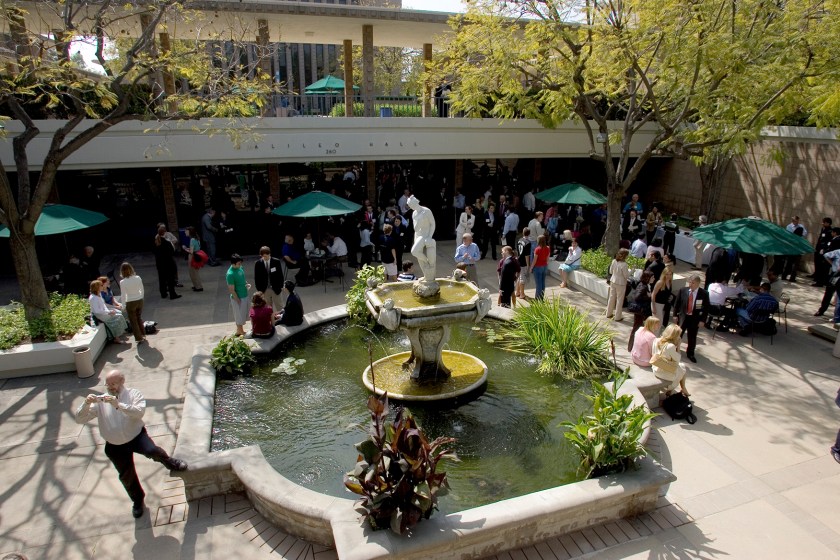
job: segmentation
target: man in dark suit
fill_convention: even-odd
[[[260,259],[255,263],[254,274],[254,279],[256,290],[262,292],[267,305],[271,306],[275,312],[280,310],[283,306],[281,300],[281,296],[284,280],[282,261],[279,259],[271,256],[271,249],[267,246],[262,246],[259,251]]]
[[[691,362],[696,363],[695,350],[699,327],[704,326],[709,308],[709,301],[708,292],[700,287],[701,279],[697,274],[689,279],[689,285],[679,291],[674,306],[674,321],[680,324],[684,334],[687,334],[687,342],[686,355]]]

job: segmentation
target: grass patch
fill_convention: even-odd
[[[77,295],[61,295],[53,292],[50,296],[50,309],[31,322],[27,322],[22,305],[12,302],[11,306],[0,310],[0,350],[8,350],[22,343],[49,342],[69,339],[79,332],[84,325],[90,313],[89,305],[87,299]]]
[[[516,307],[512,324],[505,327],[504,344],[510,350],[534,355],[540,359],[538,372],[572,378],[596,377],[604,375],[612,368],[609,355],[612,332],[605,330],[600,322],[593,323],[588,317],[574,307],[556,300],[533,300],[529,306]]]

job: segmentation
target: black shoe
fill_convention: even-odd
[[[179,294],[174,294],[170,296],[170,299],[173,300],[183,297]]]
[[[830,450],[832,456],[836,462],[840,463],[840,452],[837,448],[831,447]]]
[[[695,356],[693,355],[689,356],[686,357],[693,363],[697,363],[697,360]]]
[[[181,283],[179,282],[174,285],[177,287],[183,287],[185,286]]]
[[[825,315],[824,314],[824,312],[818,311],[814,313],[813,316],[817,317]]]
[[[192,291],[197,292],[202,292],[205,290],[202,288],[197,288],[193,287],[192,290]]]
[[[170,458],[166,465],[170,470],[175,471],[183,471],[187,470],[188,466],[186,461],[180,459],[174,458]]]
[[[144,512],[144,503],[142,500],[139,502],[134,502],[132,509],[132,514],[135,519],[138,519],[142,517]]]

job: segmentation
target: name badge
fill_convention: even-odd
[[[270,272],[276,272],[276,267],[272,267],[270,270]]]

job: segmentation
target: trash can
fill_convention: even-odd
[[[82,346],[73,350],[76,369],[78,378],[87,378],[93,376],[95,372],[94,369],[92,354],[89,346]]]

